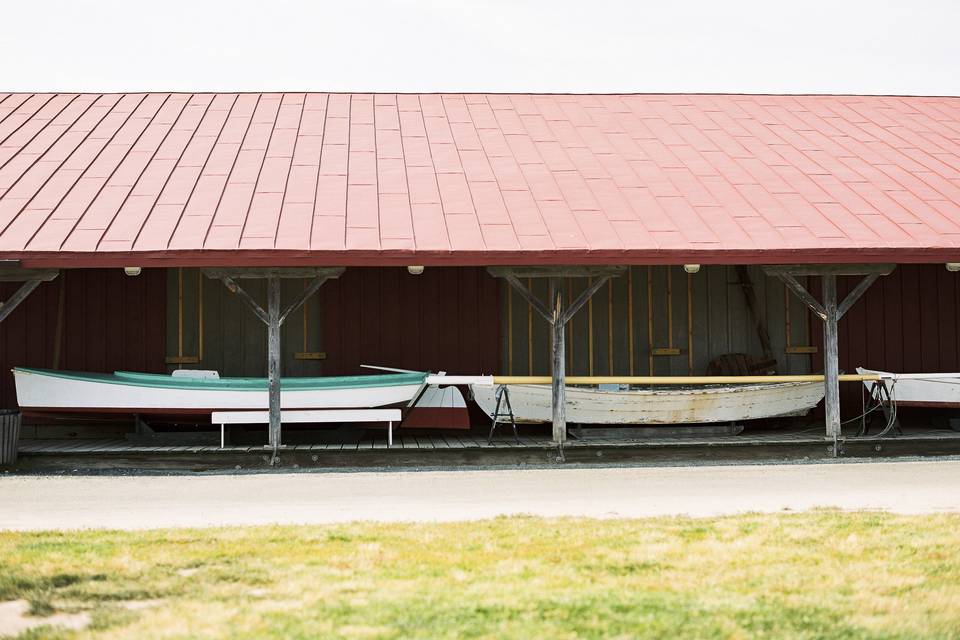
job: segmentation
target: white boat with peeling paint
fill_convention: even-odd
[[[857,368],[858,375],[878,375],[886,386],[892,401],[898,405],[909,406],[955,408],[960,407],[960,373],[895,373]],[[874,386],[874,381],[863,381],[868,391]]]
[[[571,423],[594,424],[682,424],[728,422],[805,414],[824,398],[823,382],[787,382],[783,383],[700,386],[696,387],[643,389],[605,389],[571,386],[566,388],[566,419]],[[547,385],[507,385],[516,421],[543,423],[552,421],[551,387]],[[475,401],[490,416],[496,408],[496,385],[474,384],[471,388]]]
[[[265,378],[219,378],[215,372],[178,372],[177,376],[120,371],[108,374],[21,368],[14,368],[18,405],[26,413],[135,413],[147,415],[171,415],[202,414],[217,410],[244,409],[266,409],[268,405],[268,386]],[[407,372],[372,375],[281,379],[281,408],[286,409],[345,408],[370,408],[403,405],[413,399],[425,382],[427,372]]]

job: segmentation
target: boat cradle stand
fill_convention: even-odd
[[[864,386],[861,395],[862,402],[861,407],[860,426],[856,435],[860,437],[869,435],[869,416],[878,407],[882,410],[885,421],[884,427],[875,437],[881,438],[891,434],[895,436],[903,434],[897,415],[897,408],[894,392],[895,380],[881,377],[880,379],[872,382],[869,390]],[[876,402],[875,406],[867,408],[868,402]],[[864,399],[864,393],[866,393],[868,400]]]
[[[500,424],[510,424],[512,428],[513,433],[516,443],[519,444],[520,440],[518,433],[515,419],[509,395],[509,390],[506,385],[500,384],[495,392],[496,403],[494,411],[491,416],[492,422],[486,443],[491,444],[496,428]],[[502,404],[505,408],[505,411],[501,411]],[[509,417],[509,421],[503,419]]]

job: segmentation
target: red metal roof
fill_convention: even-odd
[[[906,97],[695,95],[151,94],[0,94],[0,259],[22,259],[24,266],[322,264],[449,264],[929,261],[960,260],[960,98]]]

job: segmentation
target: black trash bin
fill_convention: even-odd
[[[15,410],[4,409],[0,411],[0,466],[11,465],[15,463],[17,459],[18,444],[20,435],[20,412]]]

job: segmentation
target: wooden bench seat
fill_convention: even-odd
[[[388,447],[392,446],[392,437],[393,423],[401,421],[401,410],[397,408],[380,408],[376,409],[324,409],[302,410],[281,410],[281,423],[313,423],[386,422],[388,426]],[[211,416],[211,423],[220,425],[221,435],[221,448],[225,447],[225,424],[269,424],[269,410],[245,410],[243,411],[214,411]]]

